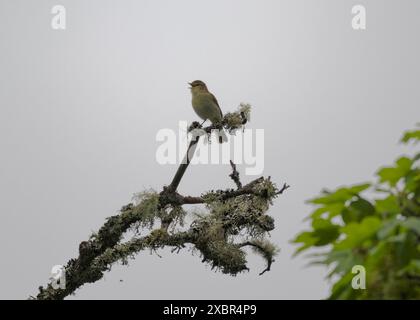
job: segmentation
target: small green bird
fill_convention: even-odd
[[[189,84],[192,95],[192,105],[194,110],[199,117],[205,121],[210,120],[214,124],[220,124],[223,119],[223,115],[217,100],[213,94],[208,90],[206,85],[203,81],[199,80],[195,80]],[[223,130],[219,130],[219,143],[227,141],[227,137]]]

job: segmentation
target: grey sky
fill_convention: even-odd
[[[250,272],[233,278],[212,271],[187,251],[175,255],[163,250],[161,258],[144,251],[127,266],[116,266],[98,283],[84,286],[73,298],[150,299],[154,298],[315,299],[326,297],[329,286],[324,268],[305,268],[305,259],[292,257],[294,247],[287,242],[306,226],[302,221],[312,208],[303,202],[318,193],[322,188],[362,182],[371,178],[376,169],[407,150],[397,144],[400,134],[420,120],[418,80],[420,73],[418,35],[420,2],[414,1],[212,0],[142,1],[79,0],[43,1],[1,0],[0,5],[0,240],[0,298],[26,298],[46,283],[52,266],[62,264],[77,254],[78,244],[130,199],[133,193],[150,187],[157,189],[170,182],[177,166],[161,166],[155,161],[156,133],[161,128],[177,128],[178,120],[197,120],[191,106],[187,81],[203,79],[217,97],[224,112],[234,110],[241,101],[253,104],[251,128],[263,128],[265,132],[265,174],[280,184],[286,181],[293,187],[276,201],[270,213],[277,221],[271,239],[282,249],[270,273],[258,276],[264,265],[259,257],[249,255]],[[180,186],[180,192],[194,195],[209,189],[232,186],[229,166],[191,166]],[[367,31],[354,31],[351,27],[351,7],[359,2],[367,8]],[[61,4],[67,8],[67,31],[51,30],[51,6]]]

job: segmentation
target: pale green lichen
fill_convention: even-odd
[[[251,242],[255,245],[251,249],[256,253],[260,254],[262,257],[268,261],[272,261],[274,257],[278,254],[279,250],[274,244],[269,241],[265,239],[256,239]]]
[[[266,179],[264,179],[259,183],[255,186],[255,190],[259,193],[261,197],[269,200],[269,205],[273,199],[277,197],[279,191],[275,184],[268,178]]]
[[[239,249],[236,245],[232,243],[228,243],[224,241],[214,241],[208,243],[205,248],[201,247],[201,251],[203,255],[204,261],[209,261],[212,267],[215,268],[223,273],[232,275],[236,275],[241,272],[248,269],[246,266],[246,256],[245,252]]]
[[[250,121],[250,118],[251,108],[250,104],[241,103],[237,111],[233,112],[226,113],[224,117],[224,125],[228,130],[229,132],[233,132],[243,127],[245,123]]]
[[[247,103],[245,103],[241,102],[239,107],[239,111],[245,118],[249,123],[251,116],[251,105]]]
[[[138,225],[142,227],[152,228],[154,224],[155,220],[161,213],[158,208],[159,202],[159,194],[151,189],[146,191],[140,192],[133,196],[133,200],[135,201],[135,205],[132,209],[132,212],[127,211],[121,213],[121,215],[128,214],[133,215],[137,217]]]
[[[185,222],[185,218],[187,214],[187,211],[184,210],[182,206],[174,206],[167,215],[166,218],[168,218],[172,221],[171,226],[171,230],[173,231],[175,230],[177,226],[179,226],[183,227]]]
[[[244,187],[248,191],[244,194],[235,195],[234,190],[221,191],[223,190],[211,191],[202,195],[206,207],[210,213],[206,215],[196,215],[197,218],[193,225],[198,238],[196,246],[200,251],[205,261],[217,269],[225,273],[235,274],[246,269],[245,252],[233,242],[236,235],[240,235],[253,244],[253,249],[266,259],[268,271],[277,251],[276,247],[264,239],[265,234],[274,229],[274,219],[266,214],[271,202],[278,194],[278,189],[270,180],[261,178]]]
[[[169,202],[162,201],[162,195],[150,190],[139,193],[134,198],[135,202],[122,207],[120,214],[110,217],[97,233],[93,234],[89,240],[81,243],[79,247],[79,258],[70,260],[66,266],[69,287],[65,290],[56,291],[50,286],[39,289],[38,299],[61,299],[73,292],[83,284],[95,282],[103,277],[103,273],[109,270],[114,263],[119,261],[124,264],[138,252],[149,248],[153,253],[158,249],[168,246],[180,250],[187,244],[191,244],[193,249],[199,251],[205,263],[209,264],[212,268],[226,274],[235,275],[248,269],[244,247],[250,246],[267,261],[267,267],[262,273],[269,270],[274,257],[277,252],[277,248],[264,238],[274,227],[274,219],[266,214],[271,202],[278,194],[278,189],[269,179],[259,178],[245,186],[240,190],[220,190],[207,192],[201,196],[209,213],[204,214],[195,212],[194,218],[189,228],[184,231],[177,230],[177,226],[183,226],[187,212],[183,209],[176,194],[165,194]],[[148,235],[139,238],[137,234],[130,240],[121,244],[124,233],[134,227],[141,227],[151,230]],[[160,228],[152,230],[156,220],[161,220]],[[246,239],[246,243],[234,243],[237,238]]]

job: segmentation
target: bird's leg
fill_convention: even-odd
[[[201,124],[202,127],[203,125],[207,120],[206,118]]]

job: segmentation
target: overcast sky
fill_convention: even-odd
[[[249,102],[253,107],[250,128],[265,130],[265,174],[278,183],[288,182],[292,187],[276,201],[270,212],[277,224],[270,239],[282,249],[270,272],[257,276],[264,267],[262,258],[249,255],[250,272],[233,277],[214,272],[186,250],[177,255],[165,250],[158,256],[143,252],[127,266],[116,265],[100,282],[83,286],[72,298],[87,299],[175,299],[193,298],[244,299],[319,299],[327,296],[330,284],[325,280],[326,270],[320,267],[305,268],[305,259],[292,257],[294,247],[288,242],[307,225],[302,221],[312,210],[305,202],[323,189],[370,180],[379,166],[388,164],[402,153],[411,151],[397,144],[403,130],[411,128],[420,120],[419,97],[419,1],[223,0],[202,1],[192,0],[120,0],[60,0],[0,0],[0,298],[26,298],[47,282],[51,268],[77,255],[78,244],[101,226],[105,219],[131,200],[133,194],[146,188],[160,189],[172,179],[177,166],[157,164],[155,157],[157,147],[156,134],[162,128],[177,128],[179,120],[193,121],[198,119],[192,109],[186,82],[201,78],[217,97],[223,112],[234,111],[240,102]],[[229,165],[197,165],[189,168],[179,188],[181,193],[196,195],[210,189],[232,187]],[[367,11],[367,30],[357,32],[351,28],[351,6],[364,3]],[[52,30],[50,10],[56,4],[64,5],[67,11],[67,30]],[[244,166],[238,166],[244,182],[254,178],[244,176]]]

